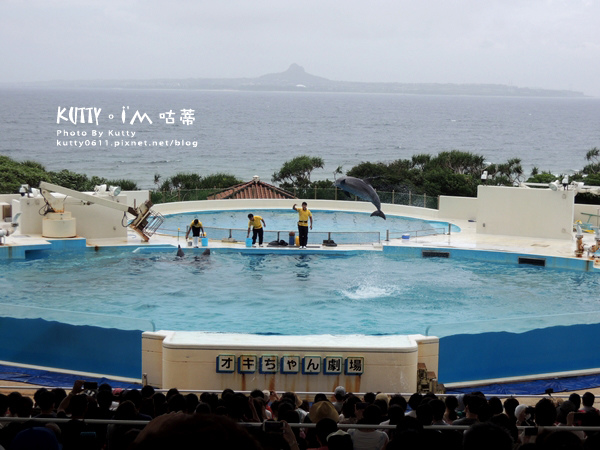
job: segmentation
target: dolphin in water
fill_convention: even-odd
[[[370,215],[382,217],[385,221],[386,217],[385,215],[381,210],[381,202],[374,188],[363,180],[353,177],[345,176],[335,180],[335,186],[347,192],[353,194],[364,200],[369,201],[374,204],[377,210]]]
[[[178,249],[176,255],[176,256],[181,258],[184,257],[184,252],[181,247],[182,246],[178,245]]]
[[[201,255],[199,256],[195,256],[194,260],[197,261],[202,261],[206,259],[205,257],[208,256],[210,256],[211,252],[210,249],[205,249]]]

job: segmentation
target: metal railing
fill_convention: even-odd
[[[322,241],[333,241],[337,244],[369,244],[381,242],[381,233],[378,231],[364,232],[352,231],[328,231],[324,232],[316,231],[309,232],[309,240],[313,243],[319,243]],[[452,225],[450,224],[446,227],[435,227],[424,229],[403,231],[399,232],[387,230],[385,238],[386,243],[393,239],[412,239],[426,236],[443,235],[450,235]],[[238,228],[204,227],[207,237],[214,240],[227,240],[233,242],[244,242],[247,235],[247,229]],[[271,242],[278,242],[282,240],[290,244],[289,241],[290,232],[296,234],[296,231],[284,230],[264,230],[264,244],[268,244]],[[189,225],[185,231],[165,228],[160,229],[161,234],[176,236],[185,236]]]
[[[596,426],[516,426],[519,431],[536,429],[538,434],[544,431],[600,431],[600,427]],[[66,418],[46,417],[42,418],[20,417],[0,417],[0,423],[22,422],[39,422],[40,424],[53,423],[67,423],[71,421],[71,418]],[[146,420],[131,420],[109,419],[84,419],[80,422],[92,425],[108,425],[113,424],[117,425],[144,426],[152,421]],[[338,423],[337,428],[342,430],[353,429],[368,429],[395,430],[398,425],[390,425],[348,424]],[[425,430],[456,431],[465,431],[472,427],[469,425],[431,425],[422,427]],[[314,428],[318,425],[314,423],[289,423],[290,428],[303,428],[305,429]],[[237,425],[244,427],[262,427],[264,422],[237,422]]]
[[[568,399],[571,392],[563,393],[541,394],[505,393],[491,393],[487,394],[483,392],[486,398],[492,397],[503,398],[527,398],[536,399],[549,398],[554,400],[561,399]],[[35,391],[41,388],[39,385],[21,385],[17,386],[11,385],[0,385],[0,391],[9,391],[13,390],[18,391]],[[224,389],[192,389],[178,388],[178,392],[198,394],[208,393],[220,395]],[[334,392],[314,391],[293,391],[302,399],[314,398],[316,394],[326,394],[333,397]],[[415,393],[411,392],[382,392],[390,397],[398,395],[408,398]],[[435,396],[443,398],[458,395],[454,393],[436,393]],[[56,388],[63,389],[68,392],[72,389],[72,386],[60,386],[46,386],[46,388]],[[171,389],[167,388],[155,388],[155,392],[166,393]],[[252,391],[248,390],[236,390],[236,393],[240,393],[246,395],[250,395]],[[356,396],[362,397],[368,392],[352,392]],[[482,388],[473,386],[472,390],[480,391]],[[275,394],[282,395],[285,391],[277,391],[276,389]],[[143,379],[139,384],[146,384]],[[81,379],[87,379],[83,375]]]
[[[441,235],[450,235],[452,225],[450,224],[445,228],[434,228],[415,230],[406,231],[400,232],[391,232],[387,229],[386,236],[386,241],[390,241],[392,239],[405,239],[422,237],[426,236]]]
[[[378,195],[382,203],[420,207],[434,209],[438,209],[438,197],[427,196],[427,194],[416,194],[411,191],[405,192],[390,191],[392,192],[379,191]],[[195,189],[187,190],[181,189],[166,191],[151,191],[151,199],[154,204],[187,201],[207,200],[209,196],[213,195],[222,190],[215,188],[213,189]],[[363,201],[355,196],[349,196],[342,190],[335,188],[309,188],[301,189],[295,188],[289,191],[292,194],[297,198],[312,199],[350,201]]]
[[[326,240],[333,241],[337,244],[365,244],[380,243],[382,234],[378,231],[364,232],[324,231],[309,231],[309,243],[316,244]],[[207,237],[213,240],[223,240],[239,242],[245,242],[247,235],[247,228],[234,228],[204,227]],[[298,230],[292,230],[264,230],[264,244],[266,245],[272,242],[284,241],[289,244],[290,233],[294,233],[294,240]],[[185,236],[187,229],[185,231],[165,228],[160,228],[159,233],[174,236]]]

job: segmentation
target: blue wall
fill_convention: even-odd
[[[543,256],[532,254],[493,251],[450,248],[446,247],[396,246],[384,245],[383,250],[385,254],[398,254],[413,257],[421,257],[423,251],[436,251],[449,253],[449,258],[459,260],[466,260],[518,265],[521,258],[545,259],[545,268],[568,270],[597,271],[598,269],[594,267],[594,261],[584,258]]]
[[[460,334],[440,338],[438,380],[443,383],[470,381],[587,369],[600,368],[600,324],[586,325],[558,326],[534,330],[522,333],[495,332],[476,334]]]
[[[40,319],[20,319],[0,317],[0,360],[55,368],[140,379],[141,375],[141,331],[110,329],[92,326],[78,326]]]

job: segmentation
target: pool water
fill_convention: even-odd
[[[379,217],[371,217],[369,213],[313,210],[313,228],[309,235],[309,243],[321,243],[323,239],[331,238],[338,243],[367,243],[378,242],[385,239],[388,229],[393,237],[399,238],[402,233],[413,233],[425,234],[444,233],[448,231],[449,223],[388,215],[386,221]],[[179,227],[181,236],[185,234],[186,228],[194,218],[198,218],[203,224],[209,238],[214,239],[221,239],[229,236],[229,229],[234,229],[231,234],[236,240],[243,240],[246,236],[248,225],[247,215],[251,213],[261,216],[265,222],[265,243],[273,240],[288,240],[289,231],[297,232],[298,213],[290,209],[282,209],[226,211],[208,211],[204,212],[169,215],[158,232],[176,236]],[[460,231],[459,227],[452,225],[452,232]],[[280,231],[278,239],[275,231]]]
[[[89,251],[84,254],[51,253],[48,257],[21,261],[13,260],[0,262],[0,304],[32,306],[61,311],[61,320],[70,323],[70,311],[108,316],[89,316],[89,324],[120,328],[120,323],[140,319],[152,321],[157,329],[286,334],[397,334],[424,333],[432,325],[431,334],[436,334],[436,328],[448,324],[443,334],[454,334],[474,329],[465,322],[486,321],[507,330],[536,327],[533,316],[556,315],[555,324],[560,324],[564,314],[577,312],[586,317],[598,318],[597,292],[600,286],[600,279],[592,273],[556,270],[530,266],[515,266],[447,259],[417,258],[372,252],[350,256],[308,255],[256,255],[213,251],[209,257],[195,257],[189,251],[182,260],[168,253],[141,254],[126,250],[102,250],[98,252]]]

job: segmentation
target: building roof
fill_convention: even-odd
[[[225,189],[217,193],[207,197],[208,200],[233,199],[293,199],[297,198],[291,193],[270,184],[260,181],[259,177],[255,176],[251,181],[239,184]]]

